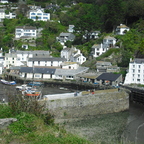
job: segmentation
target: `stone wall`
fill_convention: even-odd
[[[100,91],[94,94],[89,94],[72,98],[64,99],[53,100],[49,100],[46,102],[46,106],[54,115],[55,119],[73,119],[85,118],[89,116],[94,116],[94,115],[110,113],[118,112],[126,110],[129,108],[129,94],[124,91],[117,91],[119,90],[112,91],[104,90],[102,91],[100,93]]]

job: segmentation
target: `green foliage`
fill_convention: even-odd
[[[110,49],[103,54],[96,58],[96,60],[100,60],[111,55],[112,53],[116,53],[115,54],[119,52],[121,50],[117,48],[112,48]]]
[[[18,115],[16,117],[18,121],[13,123],[9,126],[10,129],[14,134],[18,134],[19,136],[19,134],[23,135],[25,133],[29,133],[35,130],[36,128],[34,124],[34,120],[36,120],[36,117],[34,115],[22,112],[23,113],[21,113]]]
[[[9,118],[13,116],[11,108],[5,104],[0,104],[0,118]]]

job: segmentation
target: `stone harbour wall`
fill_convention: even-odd
[[[124,91],[120,91],[116,90],[111,92],[112,91],[104,90],[100,91],[102,92],[98,91],[94,94],[90,94],[90,93],[86,95],[74,97],[72,98],[63,99],[51,100],[47,100],[46,105],[46,106],[54,116],[55,119],[70,119],[74,118],[77,119],[81,118],[85,118],[89,116],[94,116],[100,114],[104,114],[117,112],[124,111],[129,109],[129,94]]]

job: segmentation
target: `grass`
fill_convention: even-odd
[[[91,142],[89,142],[83,138],[80,138],[79,136],[66,132],[63,127],[61,127],[53,123],[47,124],[43,118],[35,115],[31,113],[25,112],[20,112],[19,114],[13,113],[10,106],[5,104],[4,105],[0,105],[0,118],[6,118],[10,117],[17,118],[17,121],[9,125],[7,129],[1,130],[0,131],[0,143],[5,144],[9,144],[9,143],[13,144],[17,144],[21,143],[26,144],[88,144]]]

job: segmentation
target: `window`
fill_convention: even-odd
[[[142,65],[138,65],[139,69],[141,66]]]
[[[42,15],[42,13],[37,13],[37,15]]]
[[[48,14],[47,13],[43,13],[44,16],[48,16]]]
[[[133,65],[133,68],[135,68],[135,65]]]
[[[140,73],[140,70],[138,70],[138,73]]]
[[[138,74],[138,77],[140,77],[140,74]]]
[[[133,69],[133,72],[135,72],[135,69]]]
[[[40,75],[39,74],[35,74],[35,78],[40,78]]]
[[[48,19],[48,17],[43,17],[43,19]]]
[[[99,48],[97,48],[97,51],[99,51]]]
[[[137,79],[137,82],[140,82],[140,79]]]
[[[35,13],[31,13],[31,15],[37,15]]]

